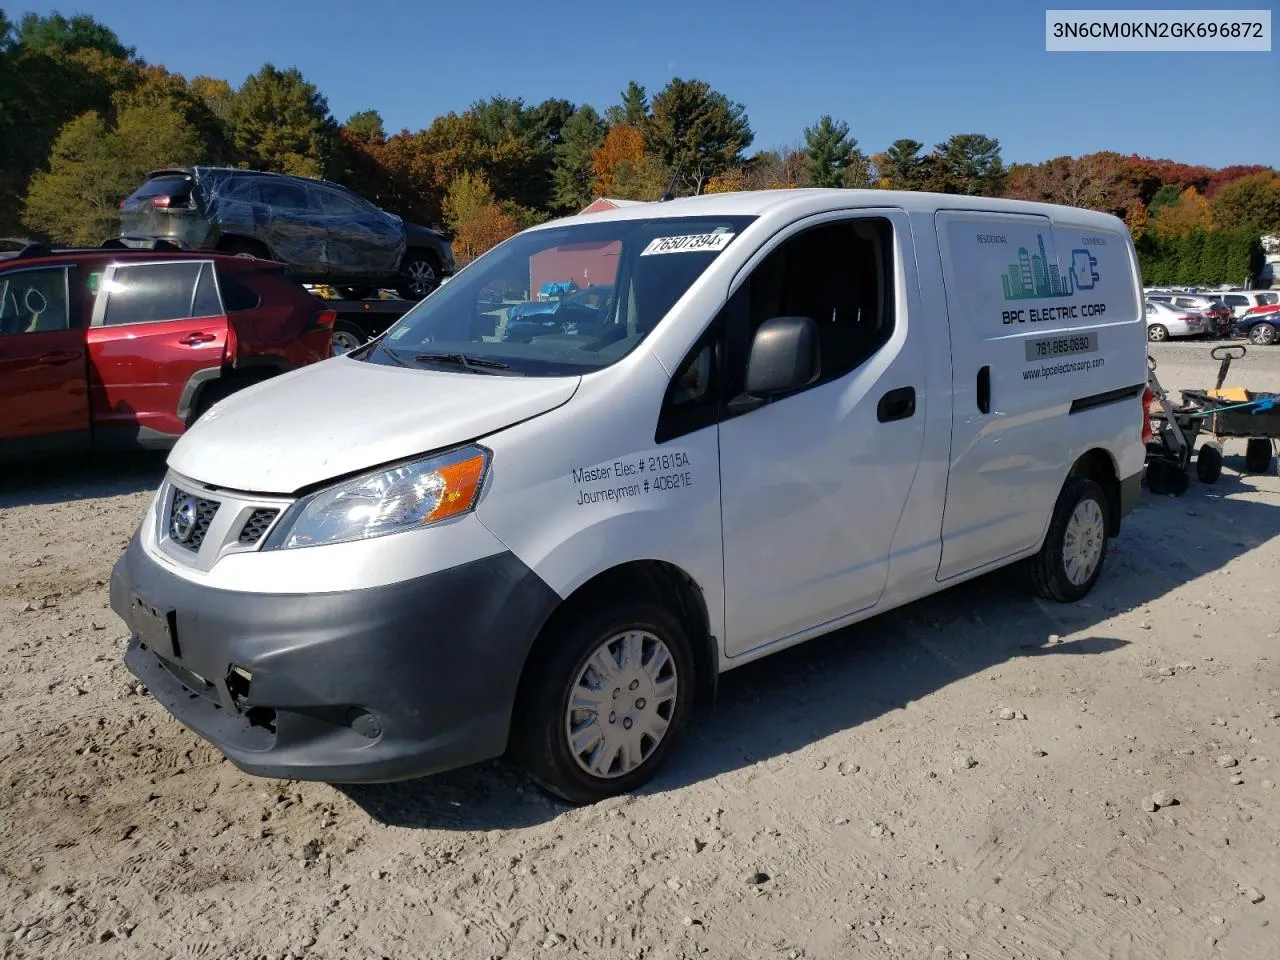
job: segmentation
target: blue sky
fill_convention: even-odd
[[[390,131],[427,126],[435,116],[497,93],[535,103],[551,95],[606,108],[632,78],[654,93],[674,76],[702,79],[746,107],[760,149],[798,142],[804,127],[826,112],[848,123],[864,151],[880,150],[901,136],[931,145],[953,133],[980,132],[999,138],[1006,163],[1107,149],[1217,166],[1241,163],[1280,164],[1280,126],[1275,97],[1280,85],[1280,50],[1267,53],[1048,53],[1044,49],[1046,7],[1071,8],[1067,3],[829,0],[655,0],[642,4],[572,2],[568,0],[472,0],[463,4],[422,0],[222,0],[191,5],[158,0],[76,0],[48,3],[20,0],[4,4],[11,17],[26,11],[88,12],[110,26],[146,59],[190,76],[203,73],[238,83],[264,63],[297,67],[322,90],[339,121],[360,109],[377,108]],[[1080,6],[1164,9],[1173,4],[1095,2]],[[1214,4],[1199,0],[1198,9],[1262,7],[1257,3]]]

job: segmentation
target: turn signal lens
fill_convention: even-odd
[[[455,464],[439,468],[434,474],[443,480],[444,487],[436,507],[422,519],[423,524],[433,522],[468,511],[473,507],[487,463],[487,458],[481,454]]]

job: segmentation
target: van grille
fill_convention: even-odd
[[[269,508],[261,508],[253,511],[241,530],[237,541],[242,545],[251,545],[258,542],[279,513],[279,509]]]
[[[211,523],[220,505],[219,501],[198,497],[175,486],[169,513],[169,526],[167,533],[170,539],[178,545],[194,552],[198,551],[207,533]],[[188,533],[186,528],[189,520],[183,513],[183,509],[189,499],[194,505],[195,517]]]

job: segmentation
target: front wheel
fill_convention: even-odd
[[[1276,341],[1276,327],[1270,323],[1263,322],[1255,324],[1249,331],[1249,340],[1254,344],[1266,346],[1273,345]]]
[[[659,605],[637,599],[587,609],[550,628],[556,632],[552,643],[540,644],[533,651],[513,720],[512,754],[539,786],[572,803],[589,803],[634,790],[650,780],[664,762],[693,708],[695,680],[691,643],[682,624]]]
[[[1152,342],[1160,342],[1168,339],[1168,332],[1167,328],[1160,324],[1153,324],[1148,326],[1148,340]]]
[[[1076,477],[1067,479],[1059,495],[1044,543],[1039,553],[1027,560],[1025,570],[1032,590],[1042,598],[1059,602],[1075,602],[1087,595],[1098,579],[1106,556],[1108,540],[1107,525],[1108,500],[1101,486],[1090,478]]]
[[[1220,478],[1223,464],[1222,452],[1218,447],[1211,444],[1204,444],[1199,449],[1196,459],[1196,467],[1198,479],[1202,482],[1208,484],[1213,484]]]

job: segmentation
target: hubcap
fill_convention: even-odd
[[[1153,341],[1161,341],[1165,339],[1166,333],[1163,327],[1157,326],[1153,326],[1148,330],[1149,339]]]
[[[1256,344],[1267,345],[1271,343],[1275,336],[1275,331],[1269,324],[1259,324],[1253,328],[1253,339]]]
[[[414,293],[423,296],[431,291],[435,283],[436,274],[433,267],[428,261],[416,260],[407,265],[406,274],[410,282],[410,286]]]
[[[353,334],[346,331],[338,331],[333,333],[331,337],[332,349],[334,355],[340,355],[354,349],[360,345],[360,340]]]
[[[1084,499],[1076,506],[1068,522],[1064,538],[1063,557],[1065,573],[1070,581],[1077,586],[1086,583],[1093,574],[1100,560],[1106,535],[1104,517],[1101,507],[1094,499]]]
[[[572,686],[565,721],[565,733],[570,752],[581,769],[593,777],[610,780],[635,770],[651,756],[665,737],[675,710],[678,680],[675,662],[664,642],[647,631],[630,631],[615,636],[601,644],[589,658]]]

